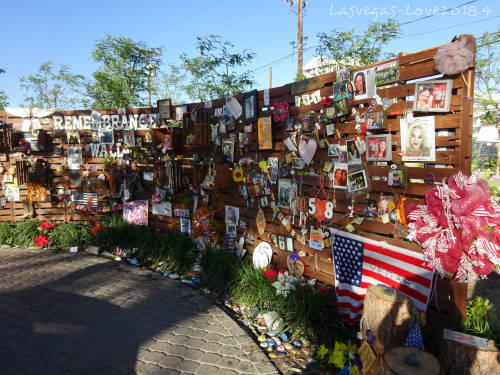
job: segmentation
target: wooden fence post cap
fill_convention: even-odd
[[[384,360],[388,367],[389,367],[393,374],[398,375],[438,375],[440,371],[440,367],[437,359],[431,354],[413,347],[395,347],[384,355]],[[408,356],[412,356],[412,359],[419,364],[414,365],[408,364],[405,360]]]

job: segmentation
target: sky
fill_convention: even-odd
[[[96,41],[109,34],[146,42],[150,47],[162,47],[164,51],[162,58],[164,63],[179,63],[178,56],[184,52],[194,57],[197,36],[219,35],[232,43],[240,50],[246,49],[256,53],[256,57],[247,68],[254,71],[255,89],[269,88],[269,67],[272,66],[272,88],[292,82],[297,72],[297,54],[284,58],[294,52],[290,43],[297,40],[297,15],[289,8],[284,0],[186,0],[181,2],[169,0],[132,1],[94,0],[79,1],[57,0],[33,1],[15,1],[3,0],[2,5],[2,25],[0,33],[3,47],[0,59],[0,67],[7,72],[0,75],[0,90],[5,90],[12,108],[23,104],[24,92],[19,85],[19,78],[36,73],[41,63],[51,60],[57,65],[66,64],[70,66],[72,73],[89,77],[98,68],[91,55]],[[415,52],[449,42],[457,34],[481,35],[484,31],[497,32],[500,28],[500,0],[353,0],[347,1],[309,0],[305,8],[303,34],[308,37],[304,54],[304,65],[314,56],[318,33],[334,29],[347,30],[354,28],[364,30],[370,22],[383,21],[392,16],[402,23],[403,36],[391,42],[387,52]]]

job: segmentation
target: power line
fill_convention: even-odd
[[[493,42],[487,43],[485,43],[476,47],[476,48],[480,48],[481,47],[490,45],[495,44],[500,42],[500,40],[498,40]]]
[[[490,18],[471,22],[467,23],[454,25],[442,28],[432,30],[420,33],[418,33],[394,38],[396,39],[400,39],[409,37],[418,36],[435,32],[445,30],[456,27],[459,27],[471,24],[488,21],[491,19],[500,18],[500,16],[495,16]],[[494,35],[500,33],[500,32],[495,33],[489,35]],[[482,38],[477,38],[478,40]]]
[[[465,3],[455,6],[451,8],[446,9],[442,11],[437,14],[433,14],[421,17],[414,20],[410,21],[400,24],[400,26],[406,25],[412,23],[428,18],[445,13],[449,11],[460,7],[465,5],[477,2],[479,0],[472,0]]]

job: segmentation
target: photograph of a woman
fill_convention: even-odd
[[[371,136],[367,136],[368,147],[367,152],[367,161],[388,161],[392,160],[391,134],[383,134],[381,135]]]
[[[429,116],[425,117],[418,117],[409,121],[405,119],[400,119],[401,139],[401,148],[403,156],[403,161],[435,161],[435,135],[434,116]]]
[[[346,141],[347,149],[348,163],[351,164],[361,164],[361,155],[356,145],[355,140],[348,140]]]
[[[433,80],[431,81],[418,82],[415,84],[414,103],[413,110],[423,112],[449,112],[452,84],[452,80]]]
[[[336,163],[335,162],[334,167],[333,187],[342,189],[346,189],[347,185],[347,171],[348,165],[344,163]]]
[[[353,82],[354,100],[360,100],[369,98],[373,97],[376,93],[375,76],[375,72],[374,68],[358,71],[353,73]]]

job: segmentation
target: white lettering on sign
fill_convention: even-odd
[[[93,120],[90,115],[66,116],[56,115],[52,117],[54,130],[96,130],[100,129],[127,130],[146,129],[154,127],[157,123],[157,114],[140,114],[130,114],[128,115],[102,115],[99,121]]]

